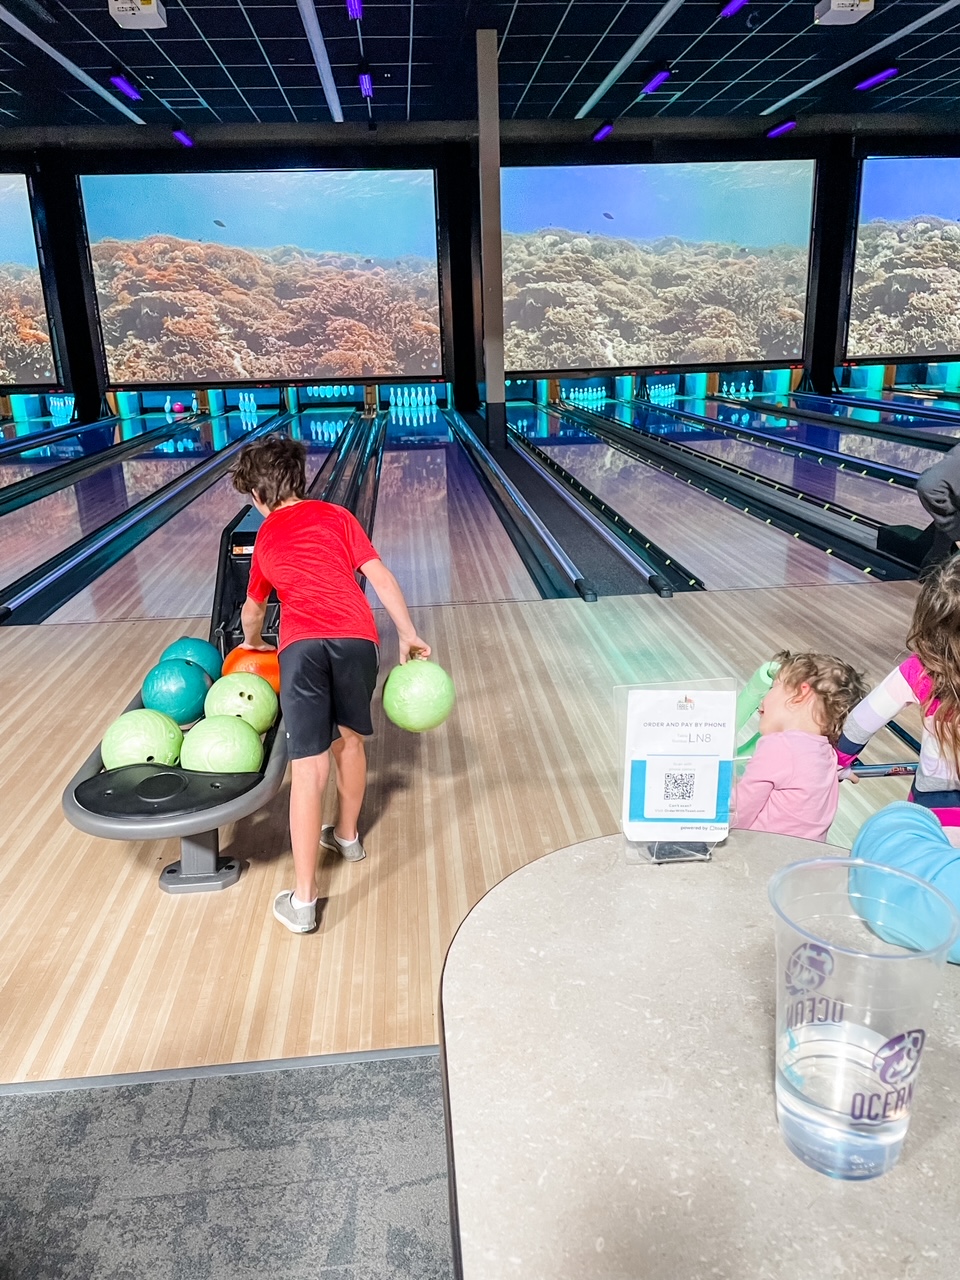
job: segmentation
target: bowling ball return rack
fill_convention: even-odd
[[[64,788],[62,810],[70,823],[83,832],[103,838],[128,841],[180,839],[180,858],[162,869],[159,878],[160,889],[172,894],[206,892],[227,888],[240,880],[241,861],[220,855],[219,828],[248,816],[270,801],[281,788],[287,764],[286,739],[280,718],[264,738],[264,761],[259,773],[223,774],[193,772],[174,766],[137,764],[104,771],[99,744]],[[261,518],[248,506],[223,530],[213,611],[209,637],[223,655],[242,641],[239,612],[245,597],[253,544]],[[267,611],[263,637],[276,645],[279,626],[279,605],[272,600]],[[124,710],[132,710],[143,706],[138,692]]]

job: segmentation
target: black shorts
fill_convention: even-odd
[[[279,656],[281,689],[280,698],[289,758],[296,759],[323,754],[339,735],[338,726],[343,726],[368,737],[373,731],[370,707],[379,671],[379,648],[373,641],[358,638],[302,639],[282,649]]]

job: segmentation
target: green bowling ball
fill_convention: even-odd
[[[202,667],[214,682],[221,677],[223,659],[216,646],[209,642],[199,638],[182,636],[164,649],[157,661],[161,662],[175,658],[181,658],[195,663]]]
[[[388,718],[399,727],[410,732],[423,732],[438,726],[448,717],[455,703],[455,691],[452,679],[438,664],[429,660],[414,659],[392,669],[383,688],[383,709]]]
[[[219,715],[202,719],[190,729],[184,737],[180,755],[180,765],[185,770],[219,773],[243,773],[259,771],[263,761],[263,748],[259,735],[246,721],[237,716]]]
[[[212,682],[204,668],[195,662],[182,658],[173,658],[160,662],[148,672],[141,688],[141,697],[144,707],[167,715],[179,725],[192,723],[202,715],[204,700]]]
[[[219,678],[207,693],[204,703],[204,713],[205,717],[226,716],[238,716],[249,724],[259,734],[269,729],[275,721],[279,705],[277,696],[270,684],[260,676],[245,672],[239,672]]]
[[[183,735],[178,725],[168,716],[151,709],[136,709],[124,713],[107,728],[101,744],[101,755],[104,769],[112,769],[132,764],[153,763],[168,766],[175,765],[179,759]]]

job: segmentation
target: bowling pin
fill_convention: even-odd
[[[169,414],[171,409],[172,403],[172,397],[169,395],[167,395],[164,407],[165,412]]]
[[[394,388],[391,388],[390,393],[390,401],[391,409],[395,407],[395,392]]]

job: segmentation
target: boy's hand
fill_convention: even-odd
[[[848,767],[838,768],[838,781],[849,781],[854,784],[859,784],[859,777],[853,771],[852,767]]]
[[[420,636],[414,635],[410,640],[400,638],[400,662],[401,666],[411,659],[426,659],[430,657],[432,649]]]

